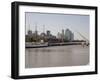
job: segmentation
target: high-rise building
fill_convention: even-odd
[[[61,36],[62,34],[62,39],[64,39],[64,29],[62,29],[62,33]]]
[[[38,35],[38,31],[36,29],[35,34],[36,35]]]
[[[46,36],[45,33],[41,33],[40,35],[41,37],[45,37]]]
[[[65,40],[70,40],[70,31],[71,30],[67,29],[65,31]]]
[[[32,31],[30,30],[28,30],[28,35],[32,35]]]
[[[71,40],[74,40],[74,33],[71,32]]]
[[[50,32],[51,31],[47,30],[47,36],[50,36]]]
[[[37,29],[38,25],[37,27],[37,21],[35,24],[35,34],[37,37],[38,33]]]
[[[66,29],[65,32],[65,38],[64,36],[65,40],[71,41],[74,40],[74,34],[68,29]]]
[[[60,38],[62,37],[60,32],[58,32],[57,37],[58,39],[62,39]]]

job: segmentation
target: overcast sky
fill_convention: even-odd
[[[62,29],[64,29],[64,30],[68,28],[69,29],[74,33],[74,38],[77,39],[84,39],[76,32],[79,32],[85,37],[88,39],[89,39],[89,21],[90,23],[89,18],[89,16],[87,15],[83,15],[67,14],[59,14],[43,13],[36,13],[26,12],[25,15],[25,21],[26,19],[25,23],[26,29],[26,35],[27,33],[27,32],[29,29],[33,31],[34,33],[35,29],[35,25],[37,24],[37,29],[39,33],[43,32],[43,28],[44,28],[46,33],[47,30],[50,30],[53,35],[57,36],[58,31],[59,32],[61,33]],[[43,27],[44,26],[46,27]]]

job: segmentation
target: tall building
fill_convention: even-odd
[[[64,36],[65,40],[70,41],[74,40],[74,34],[68,29],[66,29],[65,32],[65,38]]]
[[[61,33],[62,37],[60,38],[64,39],[64,29],[62,29],[62,35]]]
[[[47,36],[50,36],[50,32],[51,31],[47,30]]]
[[[45,37],[46,36],[45,33],[41,33],[40,35],[41,37]]]
[[[38,33],[37,29],[38,25],[37,27],[37,21],[35,24],[35,34],[37,37]]]
[[[74,40],[74,33],[71,32],[71,40]]]
[[[62,37],[60,32],[58,32],[57,37],[58,39],[62,39],[60,38]]]
[[[28,30],[28,35],[32,35],[32,31],[30,30]]]
[[[66,29],[65,32],[65,40],[70,40],[70,33],[69,29]]]
[[[36,37],[38,35],[38,31],[36,29],[35,33]]]

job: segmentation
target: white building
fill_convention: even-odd
[[[62,37],[61,33],[59,32],[58,31],[57,38],[59,39],[63,38]]]

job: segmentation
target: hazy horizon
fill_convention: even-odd
[[[25,12],[25,24],[26,30],[25,34],[27,34],[27,32],[29,29],[33,31],[34,33],[35,29],[36,24],[37,25],[37,29],[39,33],[39,34],[43,32],[44,30],[46,34],[47,29],[48,30],[50,30],[52,35],[58,36],[57,35],[58,31],[59,32],[61,33],[63,28],[64,30],[69,29],[74,33],[74,39],[81,39],[79,40],[83,39],[77,32],[81,33],[82,35],[88,39],[89,39],[89,21],[90,23],[89,19],[89,15],[83,15],[67,14],[55,14],[51,13],[53,14],[47,13],[39,13],[29,12]]]

